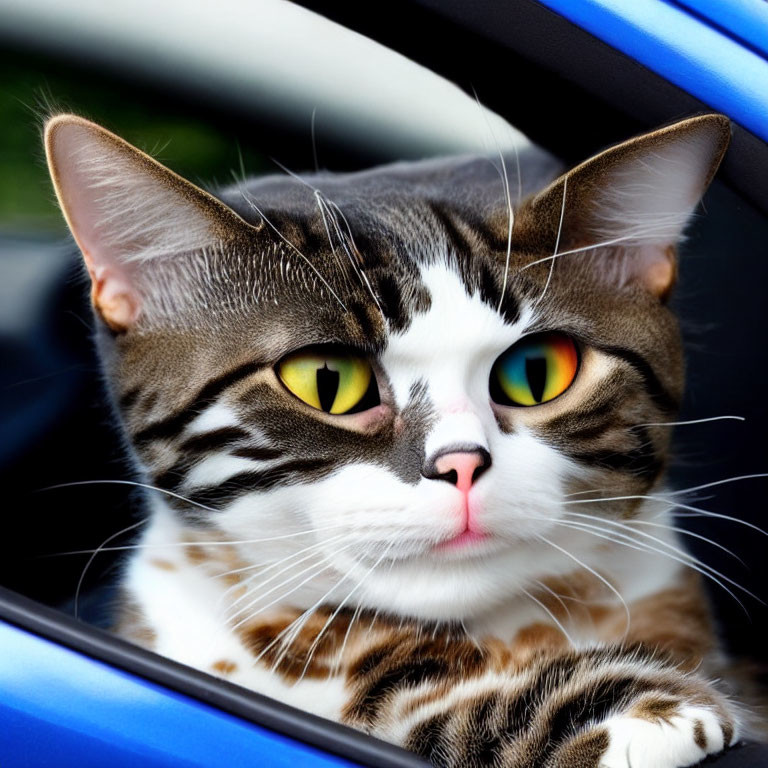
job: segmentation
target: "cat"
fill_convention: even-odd
[[[146,485],[150,518],[124,570],[117,634],[162,655],[398,744],[441,766],[668,768],[691,765],[736,743],[748,728],[746,711],[709,681],[725,669],[696,565],[677,545],[663,480],[672,423],[684,389],[683,353],[677,322],[667,303],[676,279],[676,244],[727,149],[731,124],[716,113],[693,117],[611,147],[569,171],[533,145],[497,165],[480,156],[392,164],[364,172],[259,178],[210,193],[196,187],[110,132],[80,117],[63,114],[47,121],[44,143],[58,200],[90,274],[102,364],[130,452]],[[517,190],[505,172],[517,166]]]

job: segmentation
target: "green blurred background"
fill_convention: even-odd
[[[37,232],[64,233],[65,229],[48,176],[41,140],[42,123],[46,115],[59,111],[71,111],[99,122],[195,183],[209,186],[231,182],[234,174],[252,175],[276,169],[267,157],[243,145],[242,139],[205,120],[205,109],[196,114],[193,109],[171,105],[151,92],[102,76],[92,69],[61,66],[61,62],[32,54],[6,50],[0,53],[0,232],[9,233]]]

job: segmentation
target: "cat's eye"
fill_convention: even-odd
[[[312,407],[334,415],[359,412],[379,404],[379,396],[375,377],[370,362],[364,357],[342,349],[315,347],[289,354],[276,365],[276,373],[286,388],[296,397]]]
[[[490,380],[490,395],[495,402],[506,405],[533,406],[552,400],[567,390],[575,379],[579,365],[579,354],[575,342],[566,334],[555,332],[547,332],[525,337],[511,347],[498,358],[493,367]]]

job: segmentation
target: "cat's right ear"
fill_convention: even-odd
[[[96,124],[79,117],[65,114],[51,118],[45,125],[45,147],[49,168],[59,202],[70,229],[83,255],[92,283],[92,299],[95,307],[108,326],[117,332],[127,330],[136,322],[142,310],[142,297],[136,276],[151,260],[224,246],[257,230],[214,197],[179,176],[114,134]]]
[[[557,179],[524,206],[518,218],[518,232],[522,244],[530,234],[528,245],[532,251],[592,253],[597,259],[589,261],[604,278],[616,282],[640,286],[663,300],[668,296],[676,276],[675,249],[690,218],[722,160],[730,139],[730,122],[724,115],[708,114],[686,119],[614,146],[589,159]]]

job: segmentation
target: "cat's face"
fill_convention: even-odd
[[[588,564],[601,540],[563,524],[573,501],[635,496],[608,504],[598,501],[577,507],[582,514],[631,516],[639,498],[659,482],[668,449],[669,428],[684,385],[678,325],[664,302],[675,278],[674,244],[722,156],[728,137],[727,120],[711,116],[688,121],[617,147],[552,182],[552,166],[531,150],[521,154],[522,200],[511,200],[488,159],[460,159],[384,168],[362,174],[260,180],[209,197],[91,123],[63,116],[49,123],[47,147],[60,198],[93,279],[93,300],[106,325],[101,339],[108,376],[140,464],[180,519],[234,541],[244,567],[287,559],[291,581],[274,576],[258,589],[285,603],[325,601],[443,619],[470,618],[544,577],[573,572],[576,558]]]

